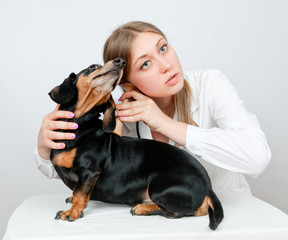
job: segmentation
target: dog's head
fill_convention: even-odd
[[[108,62],[103,66],[96,64],[94,64],[77,74],[71,73],[67,79],[60,85],[52,89],[49,94],[52,100],[61,105],[73,105],[75,110],[74,111],[75,117],[80,117],[96,106],[100,106],[108,101],[108,108],[104,114],[103,125],[105,124],[109,125],[111,121],[115,121],[112,116],[114,113],[113,108],[115,108],[115,104],[111,97],[111,93],[122,78],[125,61],[121,57]]]

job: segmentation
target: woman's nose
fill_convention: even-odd
[[[172,65],[167,59],[163,58],[161,58],[160,60],[159,58],[160,66],[160,70],[161,72],[165,72],[169,70],[170,70],[170,69]]]

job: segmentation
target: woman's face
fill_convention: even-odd
[[[141,91],[148,96],[153,97],[164,97],[171,96],[179,92],[183,86],[184,81],[182,68],[177,55],[173,48],[171,47],[163,36],[159,34],[150,32],[140,32],[135,38],[132,43],[132,49],[131,53],[129,71],[127,76],[127,80],[132,83]]]

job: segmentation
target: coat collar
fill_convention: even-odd
[[[191,112],[192,115],[199,107],[199,90],[196,81],[196,77],[193,71],[187,72],[188,71],[184,71],[184,78],[189,84],[191,88],[192,94]]]

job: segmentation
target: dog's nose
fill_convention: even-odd
[[[121,67],[125,67],[126,65],[125,59],[124,61],[122,58],[117,58],[113,60],[114,64],[117,66]]]

